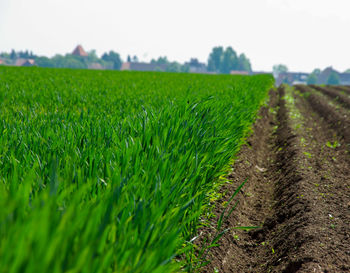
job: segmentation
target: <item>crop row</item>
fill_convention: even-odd
[[[219,176],[224,174],[225,168],[240,146],[273,82],[272,76],[246,76],[180,74],[66,70],[2,67],[0,73],[0,272],[168,272],[175,271],[184,265],[174,261],[174,257],[188,254],[186,244],[196,232],[199,217],[208,202],[209,195],[217,185]]]

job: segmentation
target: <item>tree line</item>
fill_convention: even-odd
[[[98,64],[103,68],[107,69],[120,70],[123,61],[119,53],[112,51],[106,52],[99,58],[94,50],[89,51],[87,56],[85,57],[68,54],[63,55],[57,54],[51,58],[44,56],[39,56],[30,51],[17,51],[13,50],[9,53],[0,53],[0,58],[4,60],[7,65],[14,65],[19,58],[28,59],[33,59],[36,65],[40,67],[63,68],[77,68],[81,69],[88,68],[92,64]],[[243,54],[238,55],[232,47],[228,47],[225,49],[221,46],[213,48],[209,55],[206,66],[207,71],[217,73],[228,74],[233,70],[235,70],[251,72],[251,64],[249,59]],[[189,66],[194,65],[192,66],[201,65],[197,58],[192,58],[189,62],[182,64],[176,61],[170,62],[166,56],[156,59],[152,59],[150,63],[155,64],[166,65],[166,71],[173,72],[189,72]],[[130,57],[130,54],[127,58],[127,62],[140,62],[137,56]]]
[[[98,57],[95,50],[88,51],[88,56],[84,57],[68,54],[63,55],[57,54],[51,58],[44,56],[40,56],[36,55],[31,52],[27,51],[17,51],[13,50],[9,53],[1,53],[0,56],[9,65],[15,65],[17,59],[31,59],[35,60],[35,64],[40,67],[59,68],[78,68],[82,69],[87,68],[92,64],[99,64],[103,68],[120,70],[122,63],[122,61],[119,54],[113,51],[107,52],[102,55],[101,58]]]

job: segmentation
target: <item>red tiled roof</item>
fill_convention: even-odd
[[[24,66],[34,66],[35,64],[35,60],[33,59],[26,59],[26,61],[21,65]]]
[[[17,60],[16,58],[15,65],[16,66],[22,66],[27,60],[22,58],[18,58]]]
[[[81,45],[78,45],[74,50],[72,53],[72,55],[74,55],[84,57],[88,56],[88,55],[82,47]]]
[[[29,59],[20,58],[16,59],[16,60],[14,64],[16,66],[31,66],[35,65],[35,60],[33,59]]]

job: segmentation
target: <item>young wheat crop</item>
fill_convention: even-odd
[[[239,150],[242,140],[255,118],[258,110],[273,83],[272,76],[243,76],[124,72],[0,67],[0,272],[170,272],[178,270],[181,265],[173,259],[187,250],[183,246],[195,232],[199,216],[217,180],[235,153]]]

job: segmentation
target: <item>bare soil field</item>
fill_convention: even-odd
[[[228,178],[231,183],[227,183],[221,190],[224,197],[217,201],[214,212],[218,218],[224,209],[222,204],[228,201],[240,183],[249,178],[236,198],[239,202],[237,208],[224,224],[223,228],[229,229],[220,240],[220,245],[212,248],[206,258],[211,261],[202,272],[350,272],[350,109],[348,87],[343,88],[296,86],[292,87],[282,87],[270,92],[270,104],[261,110],[260,117],[254,125],[254,131],[241,151]],[[215,232],[215,223],[218,219],[213,219],[212,224],[202,230],[202,236],[211,237]],[[231,228],[240,226],[260,226],[249,231]]]

